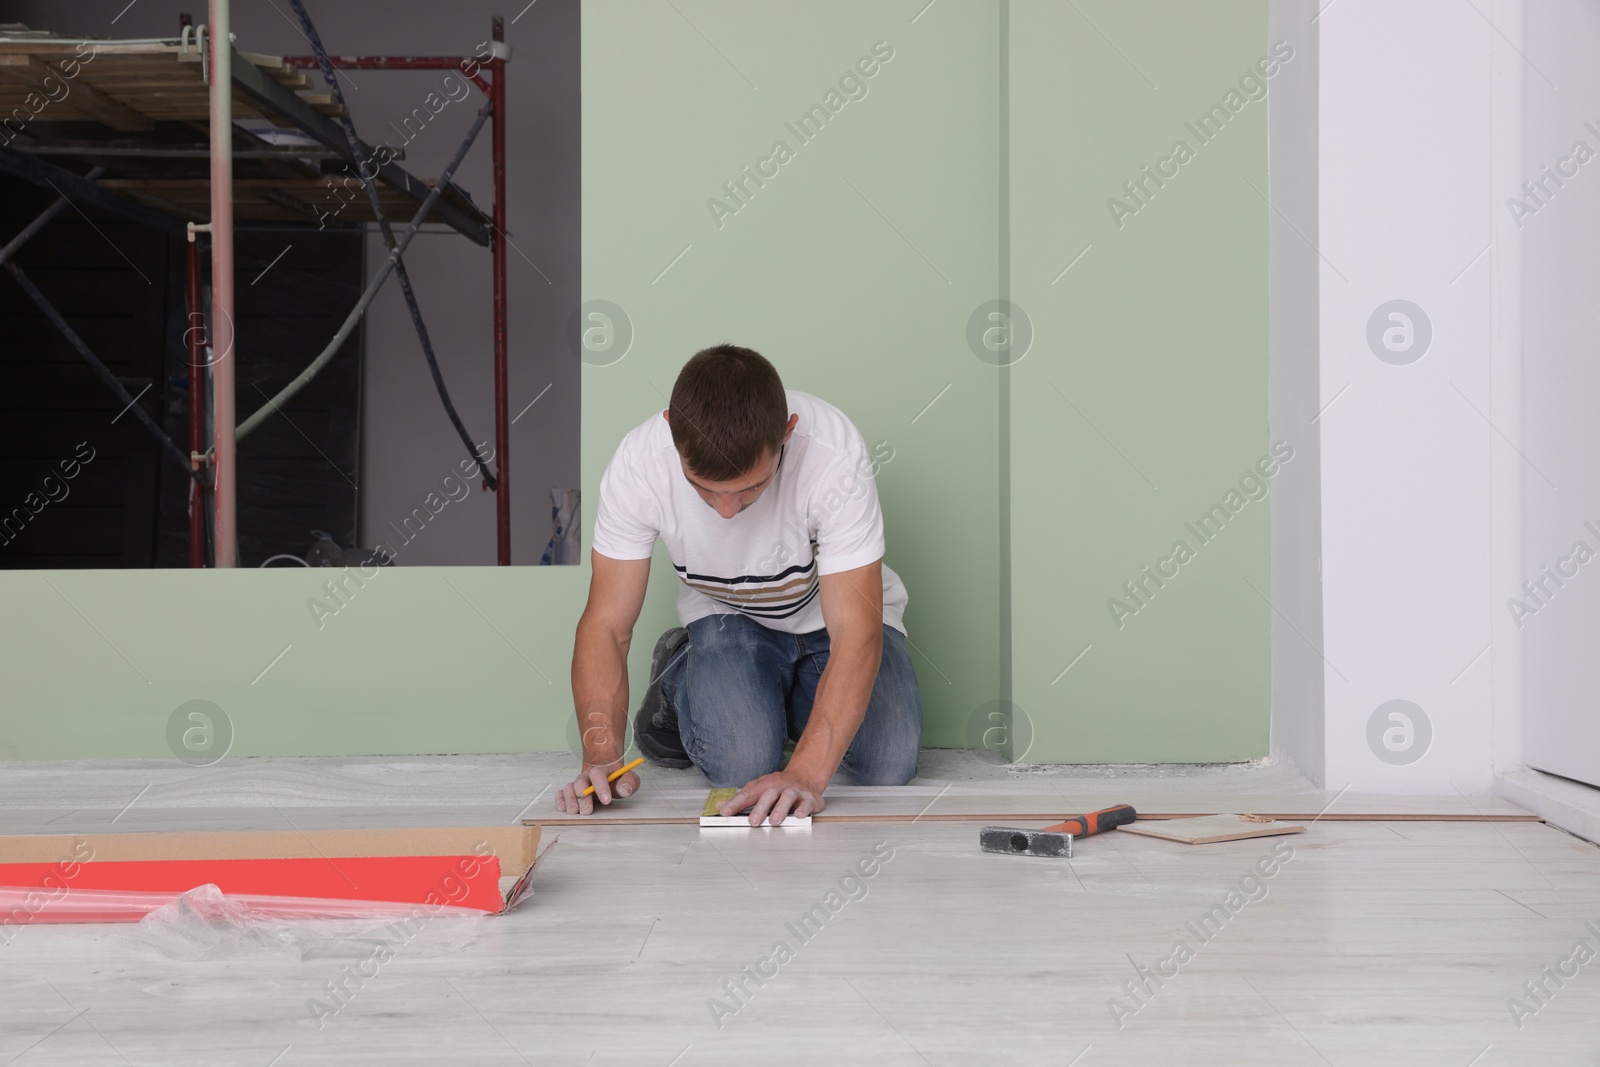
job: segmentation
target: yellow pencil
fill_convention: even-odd
[[[613,782],[626,773],[640,766],[645,762],[644,758],[640,757],[625,765],[607,776],[607,782]],[[577,795],[585,798],[594,792],[594,787],[590,785]]]

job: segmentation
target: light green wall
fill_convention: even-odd
[[[1266,99],[1250,102],[1204,147],[1186,127],[1222,97],[1267,49],[1263,0],[1223,3],[1012,0],[1010,45],[1011,299],[1030,313],[1037,337],[1032,351],[1010,370],[1014,699],[1035,726],[1032,760],[1086,762],[1239,760],[1266,754],[1270,694],[1267,501],[1248,503],[1213,543],[1202,547],[1183,527],[1222,497],[1266,450],[1266,227]],[[1106,202],[1182,139],[1198,151],[1119,230]],[[1106,602],[1183,539],[1198,551],[1120,630]]]
[[[906,620],[924,697],[928,745],[964,745],[966,712],[993,698],[999,684],[997,478],[998,424],[996,376],[968,352],[963,335],[969,310],[992,296],[997,270],[998,25],[990,4],[946,4],[911,24],[919,5],[851,0],[781,4],[697,0],[677,3],[589,3],[584,10],[584,296],[624,308],[636,331],[632,351],[614,365],[585,367],[583,437],[586,500],[594,500],[600,473],[622,433],[663,408],[679,367],[696,349],[725,340],[753,347],[772,359],[790,387],[821,395],[852,415],[869,443],[888,442],[894,456],[877,475],[890,540],[886,558],[910,589]],[[786,130],[881,40],[895,53],[809,144]],[[787,142],[795,157],[718,228],[706,203],[778,141]],[[644,679],[650,644],[672,622],[676,580],[660,550],[633,662],[635,692]]]
[[[582,603],[583,577],[576,568],[385,568],[319,628],[307,606],[330,573],[300,568],[209,572],[172,570],[11,572],[0,575],[0,674],[7,684],[0,721],[0,758],[168,758],[167,719],[180,704],[201,698],[219,705],[234,724],[233,755],[420,753],[548,750],[565,747],[564,704],[574,613]]]
[[[589,0],[584,7],[584,297],[620,305],[633,325],[633,347],[618,363],[584,367],[583,460],[587,520],[599,474],[621,434],[662,407],[678,366],[697,348],[727,339],[763,350],[793,386],[833,400],[895,454],[878,475],[889,534],[888,562],[904,576],[930,746],[966,745],[973,714],[1011,694],[1034,726],[1028,761],[1241,759],[1266,752],[1268,661],[1267,588],[1266,503],[1252,504],[1120,633],[1104,604],[1265,451],[1265,207],[1245,181],[1265,190],[1265,105],[1253,103],[1122,231],[1112,228],[1104,202],[1264,51],[1265,5],[1126,4],[1012,0],[1003,48],[1001,5],[949,0],[810,0],[802,5],[729,0]],[[319,629],[305,605],[328,575],[296,569],[203,574],[178,571],[0,573],[0,668],[7,682],[0,758],[166,757],[166,719],[185,700],[213,700],[234,720],[234,755],[519,751],[566,748],[570,710],[566,673],[589,570],[583,568],[396,568],[383,572]],[[1038,340],[1020,364],[1002,372],[974,357],[965,338],[973,309],[1005,292],[1032,316]],[[785,129],[880,40],[896,53],[809,145]],[[719,229],[705,202],[782,138],[795,157]],[[673,577],[660,558],[632,661],[636,694],[655,635],[672,621]],[[1056,284],[1050,281],[1088,243],[1094,248]],[[1053,686],[1055,676],[1088,643],[1094,648]],[[1157,79],[1152,90],[1116,49]]]

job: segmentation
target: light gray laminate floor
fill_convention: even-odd
[[[575,760],[566,753],[482,756],[271,758],[225,760],[208,767],[189,767],[172,760],[0,762],[0,832],[23,833],[103,829],[113,816],[119,829],[163,828],[157,813],[179,809],[219,827],[254,820],[278,827],[307,813],[324,821],[332,810],[391,813],[398,820],[505,821],[520,815],[563,823],[553,804],[553,792],[571,777]],[[1318,789],[1294,768],[1283,764],[1006,767],[964,750],[924,750],[918,776],[906,788],[868,789],[842,784],[829,787],[825,817],[881,814],[941,816],[1001,813],[1063,814],[1127,802],[1148,813],[1270,812],[1334,818],[1360,813],[1430,814],[1452,816],[1527,814],[1522,808],[1489,794],[1385,795]],[[645,789],[626,802],[597,812],[597,818],[686,817],[696,815],[708,788],[699,771],[645,768]]]
[[[1297,837],[1191,846],[1115,833],[1082,841],[1071,862],[982,854],[975,822],[817,823],[808,831],[704,831],[684,825],[549,827],[534,897],[513,914],[478,921],[476,942],[453,952],[440,947],[446,931],[428,931],[375,965],[366,945],[308,961],[280,951],[192,962],[170,959],[131,926],[26,927],[0,947],[0,1064],[559,1064],[780,1064],[1335,1065],[1431,1067],[1594,1064],[1600,1057],[1600,958],[1578,968],[1538,1004],[1521,987],[1569,956],[1580,937],[1600,948],[1600,848],[1539,823],[1321,822]],[[0,767],[0,800],[11,832],[167,828],[291,819],[294,825],[511,820],[542,786],[492,758],[479,788],[428,802],[427,779],[471,761],[406,761],[420,783],[405,809],[358,795],[382,774],[316,761],[271,761],[227,780],[249,784],[228,803],[167,782],[110,822],[139,788],[85,766]],[[1305,788],[1267,767],[1256,776],[1195,770],[1186,793],[1241,795],[1272,776],[1286,796]],[[783,941],[782,964],[735,1000],[726,989]],[[1240,897],[1227,897],[1282,840],[1294,853]],[[1187,925],[1228,902],[1238,909],[1203,940]],[[1169,974],[1138,1000],[1126,991],[1139,965]],[[1123,785],[1157,796],[1174,775],[1128,773]],[[794,929],[809,908],[838,909],[804,940]],[[862,882],[845,879],[874,849],[891,857]],[[284,806],[285,781],[298,781],[320,801]],[[1515,996],[1538,1009],[1516,1024],[1506,1002]],[[1023,776],[998,774],[995,787],[1041,788]],[[314,1024],[312,998],[340,1009]],[[1192,955],[1161,967],[1181,939]],[[340,1004],[326,990],[341,980],[349,992]]]

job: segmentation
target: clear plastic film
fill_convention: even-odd
[[[171,958],[191,960],[218,959],[241,955],[282,954],[308,959],[336,956],[366,956],[375,950],[438,954],[460,951],[477,939],[484,912],[469,908],[388,902],[225,894],[209,883],[186,892],[77,889],[54,895],[35,888],[0,887],[0,917],[14,924],[89,923],[138,923],[133,937]]]

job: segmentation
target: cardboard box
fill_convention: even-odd
[[[143,894],[158,902],[206,884],[215,884],[226,895],[284,897],[462,907],[500,915],[512,910],[528,895],[540,836],[538,827],[494,826],[402,829],[138,833],[0,836],[0,887],[10,887],[0,924],[63,921],[136,921],[151,908],[109,906],[93,918],[51,919],[52,904],[76,892],[89,900],[91,892]]]

